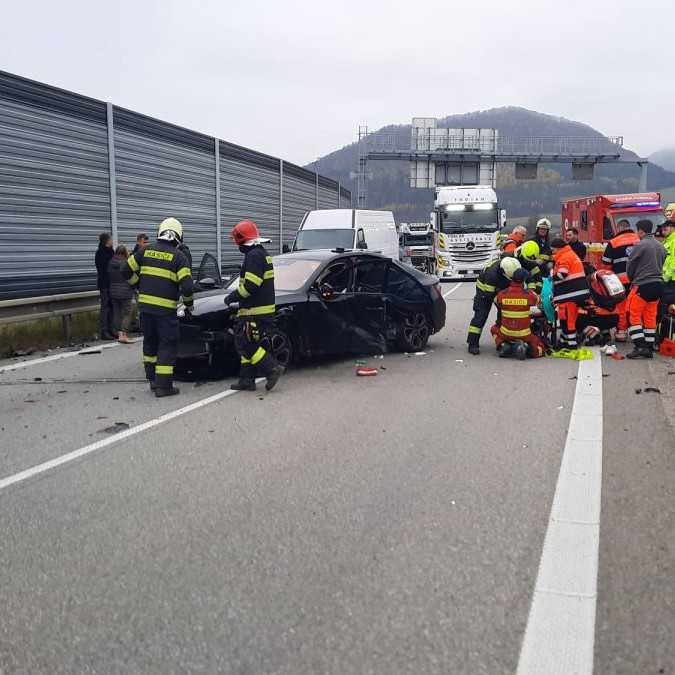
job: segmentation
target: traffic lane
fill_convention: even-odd
[[[142,361],[141,341],[133,345],[107,349],[97,354],[78,355],[0,374],[0,479],[107,437],[106,429],[137,425],[229,387],[230,380],[210,383],[179,383],[181,396],[156,399],[145,382]],[[130,383],[118,382],[103,383],[96,380],[109,379],[138,380]],[[34,379],[63,381],[48,384]]]
[[[10,544],[0,551],[0,569],[15,580],[0,586],[6,642],[16,646],[5,662],[35,672],[66,672],[86,667],[92,670],[162,672],[184,669],[203,672],[433,672],[508,673],[515,669],[554,489],[573,393],[572,362],[522,363],[500,360],[491,354],[459,364],[437,336],[425,357],[388,356],[373,363],[385,367],[375,379],[356,378],[351,364],[329,364],[294,372],[271,395],[241,394],[76,464],[2,493],[0,522]],[[545,443],[527,405],[507,405],[514,395],[514,380],[538,381],[540,417],[549,423]],[[77,637],[78,652],[67,647]]]
[[[637,673],[671,673],[675,667],[675,643],[673,639],[673,627],[675,623],[675,504],[673,489],[675,482],[675,463],[673,456],[675,429],[668,422],[667,413],[672,415],[674,377],[666,374],[673,369],[671,361],[657,357],[653,363],[606,360],[604,366],[605,377],[604,398],[604,451],[602,517],[600,531],[599,579],[596,627],[595,672],[622,675]],[[644,391],[649,386],[661,389],[661,394]]]

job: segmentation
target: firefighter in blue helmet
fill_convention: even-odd
[[[178,248],[183,236],[182,224],[175,218],[167,218],[159,224],[157,242],[138,250],[128,259],[121,269],[122,274],[132,286],[138,283],[138,305],[143,335],[143,359],[146,377],[150,383],[150,387],[157,397],[171,396],[179,393],[179,389],[173,386],[173,376],[179,338],[179,324],[177,314],[178,302],[181,296],[188,312],[193,304],[193,282],[189,265],[185,257]]]

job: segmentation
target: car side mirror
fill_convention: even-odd
[[[331,300],[335,296],[335,292],[332,286],[328,283],[324,283],[319,286],[318,290],[320,297],[324,300]]]
[[[283,244],[282,247],[282,253],[289,253],[291,252],[291,248],[289,244]]]
[[[366,242],[364,241],[358,241],[356,245],[356,248],[359,250],[365,250],[368,248]]]

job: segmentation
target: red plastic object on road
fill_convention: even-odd
[[[659,353],[664,356],[675,357],[675,340],[664,338],[661,343],[659,349]]]
[[[378,371],[376,368],[364,367],[358,367],[356,370],[356,376],[373,376],[377,375]]]

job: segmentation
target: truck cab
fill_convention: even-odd
[[[435,238],[432,223],[401,223],[399,227],[399,245],[401,261],[429,274],[436,274]]]
[[[577,228],[580,240],[586,244],[588,251],[588,260],[596,267],[601,267],[601,257],[606,244],[621,230],[629,228],[635,231],[637,222],[641,220],[649,220],[654,224],[654,229],[665,220],[661,206],[661,195],[657,192],[613,195],[598,195],[568,200],[562,203],[561,221],[563,234],[571,227]]]
[[[485,185],[437,187],[435,192],[434,211],[432,216],[436,237],[436,251],[437,273],[440,279],[475,279],[486,264],[499,257],[498,234],[505,225],[506,217],[505,211],[499,209],[496,192],[491,186]]]

